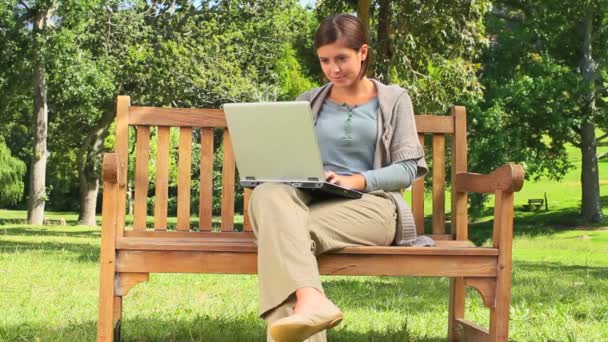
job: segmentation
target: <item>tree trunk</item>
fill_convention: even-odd
[[[394,59],[394,53],[391,40],[391,27],[392,17],[391,0],[379,0],[379,7],[377,27],[377,55],[375,61],[376,76],[386,84],[390,84],[391,82],[390,72]]]
[[[99,188],[99,176],[100,172],[101,158],[103,151],[103,142],[108,132],[108,130],[114,118],[114,112],[111,110],[106,110],[100,119],[98,123],[88,135],[82,147],[78,160],[80,187],[80,207],[78,220],[80,224],[90,226],[96,226],[96,214],[97,200]]]
[[[583,57],[581,65],[582,69],[584,82],[586,83],[586,108],[583,108],[583,119],[581,125],[581,141],[580,145],[582,156],[582,166],[581,177],[582,189],[581,212],[582,217],[585,222],[598,222],[602,220],[602,214],[600,200],[597,149],[597,145],[594,120],[595,114],[595,89],[594,84],[598,72],[592,56],[592,14],[588,13],[583,22],[583,43],[582,47]]]
[[[92,226],[96,226],[96,209],[98,190],[99,181],[97,177],[89,177],[90,172],[84,171],[79,175],[80,181],[80,207],[78,220],[80,225]]]
[[[43,224],[46,195],[45,182],[47,158],[47,139],[48,121],[47,90],[46,73],[44,64],[44,60],[37,58],[34,67],[33,85],[34,107],[34,142],[29,183],[28,212],[27,219],[29,224],[34,224],[39,225]],[[34,51],[38,50],[36,40],[39,30],[34,28],[33,39],[34,37]]]
[[[371,0],[359,0],[357,6],[357,17],[362,23],[367,34],[369,35],[370,33],[370,16]]]

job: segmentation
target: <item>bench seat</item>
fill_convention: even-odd
[[[496,275],[496,258],[499,249],[487,247],[475,247],[471,241],[446,241],[437,241],[437,247],[362,246],[347,247],[318,256],[320,273],[326,275],[391,275],[396,276],[405,275],[428,276],[478,276],[487,277]],[[175,238],[125,237],[117,239],[117,256],[116,267],[119,272],[180,273],[184,272],[253,274],[257,274],[257,247],[254,239],[247,239],[217,238]]]

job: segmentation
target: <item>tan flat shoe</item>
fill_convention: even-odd
[[[323,330],[332,328],[339,324],[343,318],[343,314],[338,307],[331,302],[329,300],[327,304],[313,312],[305,314],[295,314],[278,320],[270,325],[270,333],[273,339],[277,342],[300,342],[305,340],[311,336]]]

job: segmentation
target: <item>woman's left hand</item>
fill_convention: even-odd
[[[364,190],[366,186],[366,182],[364,177],[360,174],[353,174],[349,176],[343,175],[339,175],[332,171],[326,171],[325,173],[326,181],[333,184],[339,185],[343,187],[360,191]]]

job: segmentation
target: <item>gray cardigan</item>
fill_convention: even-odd
[[[419,142],[416,128],[412,102],[406,90],[396,85],[385,85],[376,79],[370,79],[376,86],[378,94],[379,104],[377,119],[378,123],[378,130],[374,160],[374,170],[396,162],[411,159],[417,159],[417,169],[416,178],[422,177],[429,171],[424,156],[424,151]],[[399,191],[390,192],[377,191],[370,193],[391,198],[396,205],[398,213],[397,228],[393,244],[403,246],[431,246],[435,243],[428,237],[417,237],[415,224],[411,210]],[[321,87],[312,89],[298,96],[296,100],[310,102],[315,124],[323,103],[327,97],[333,84],[330,82]]]

